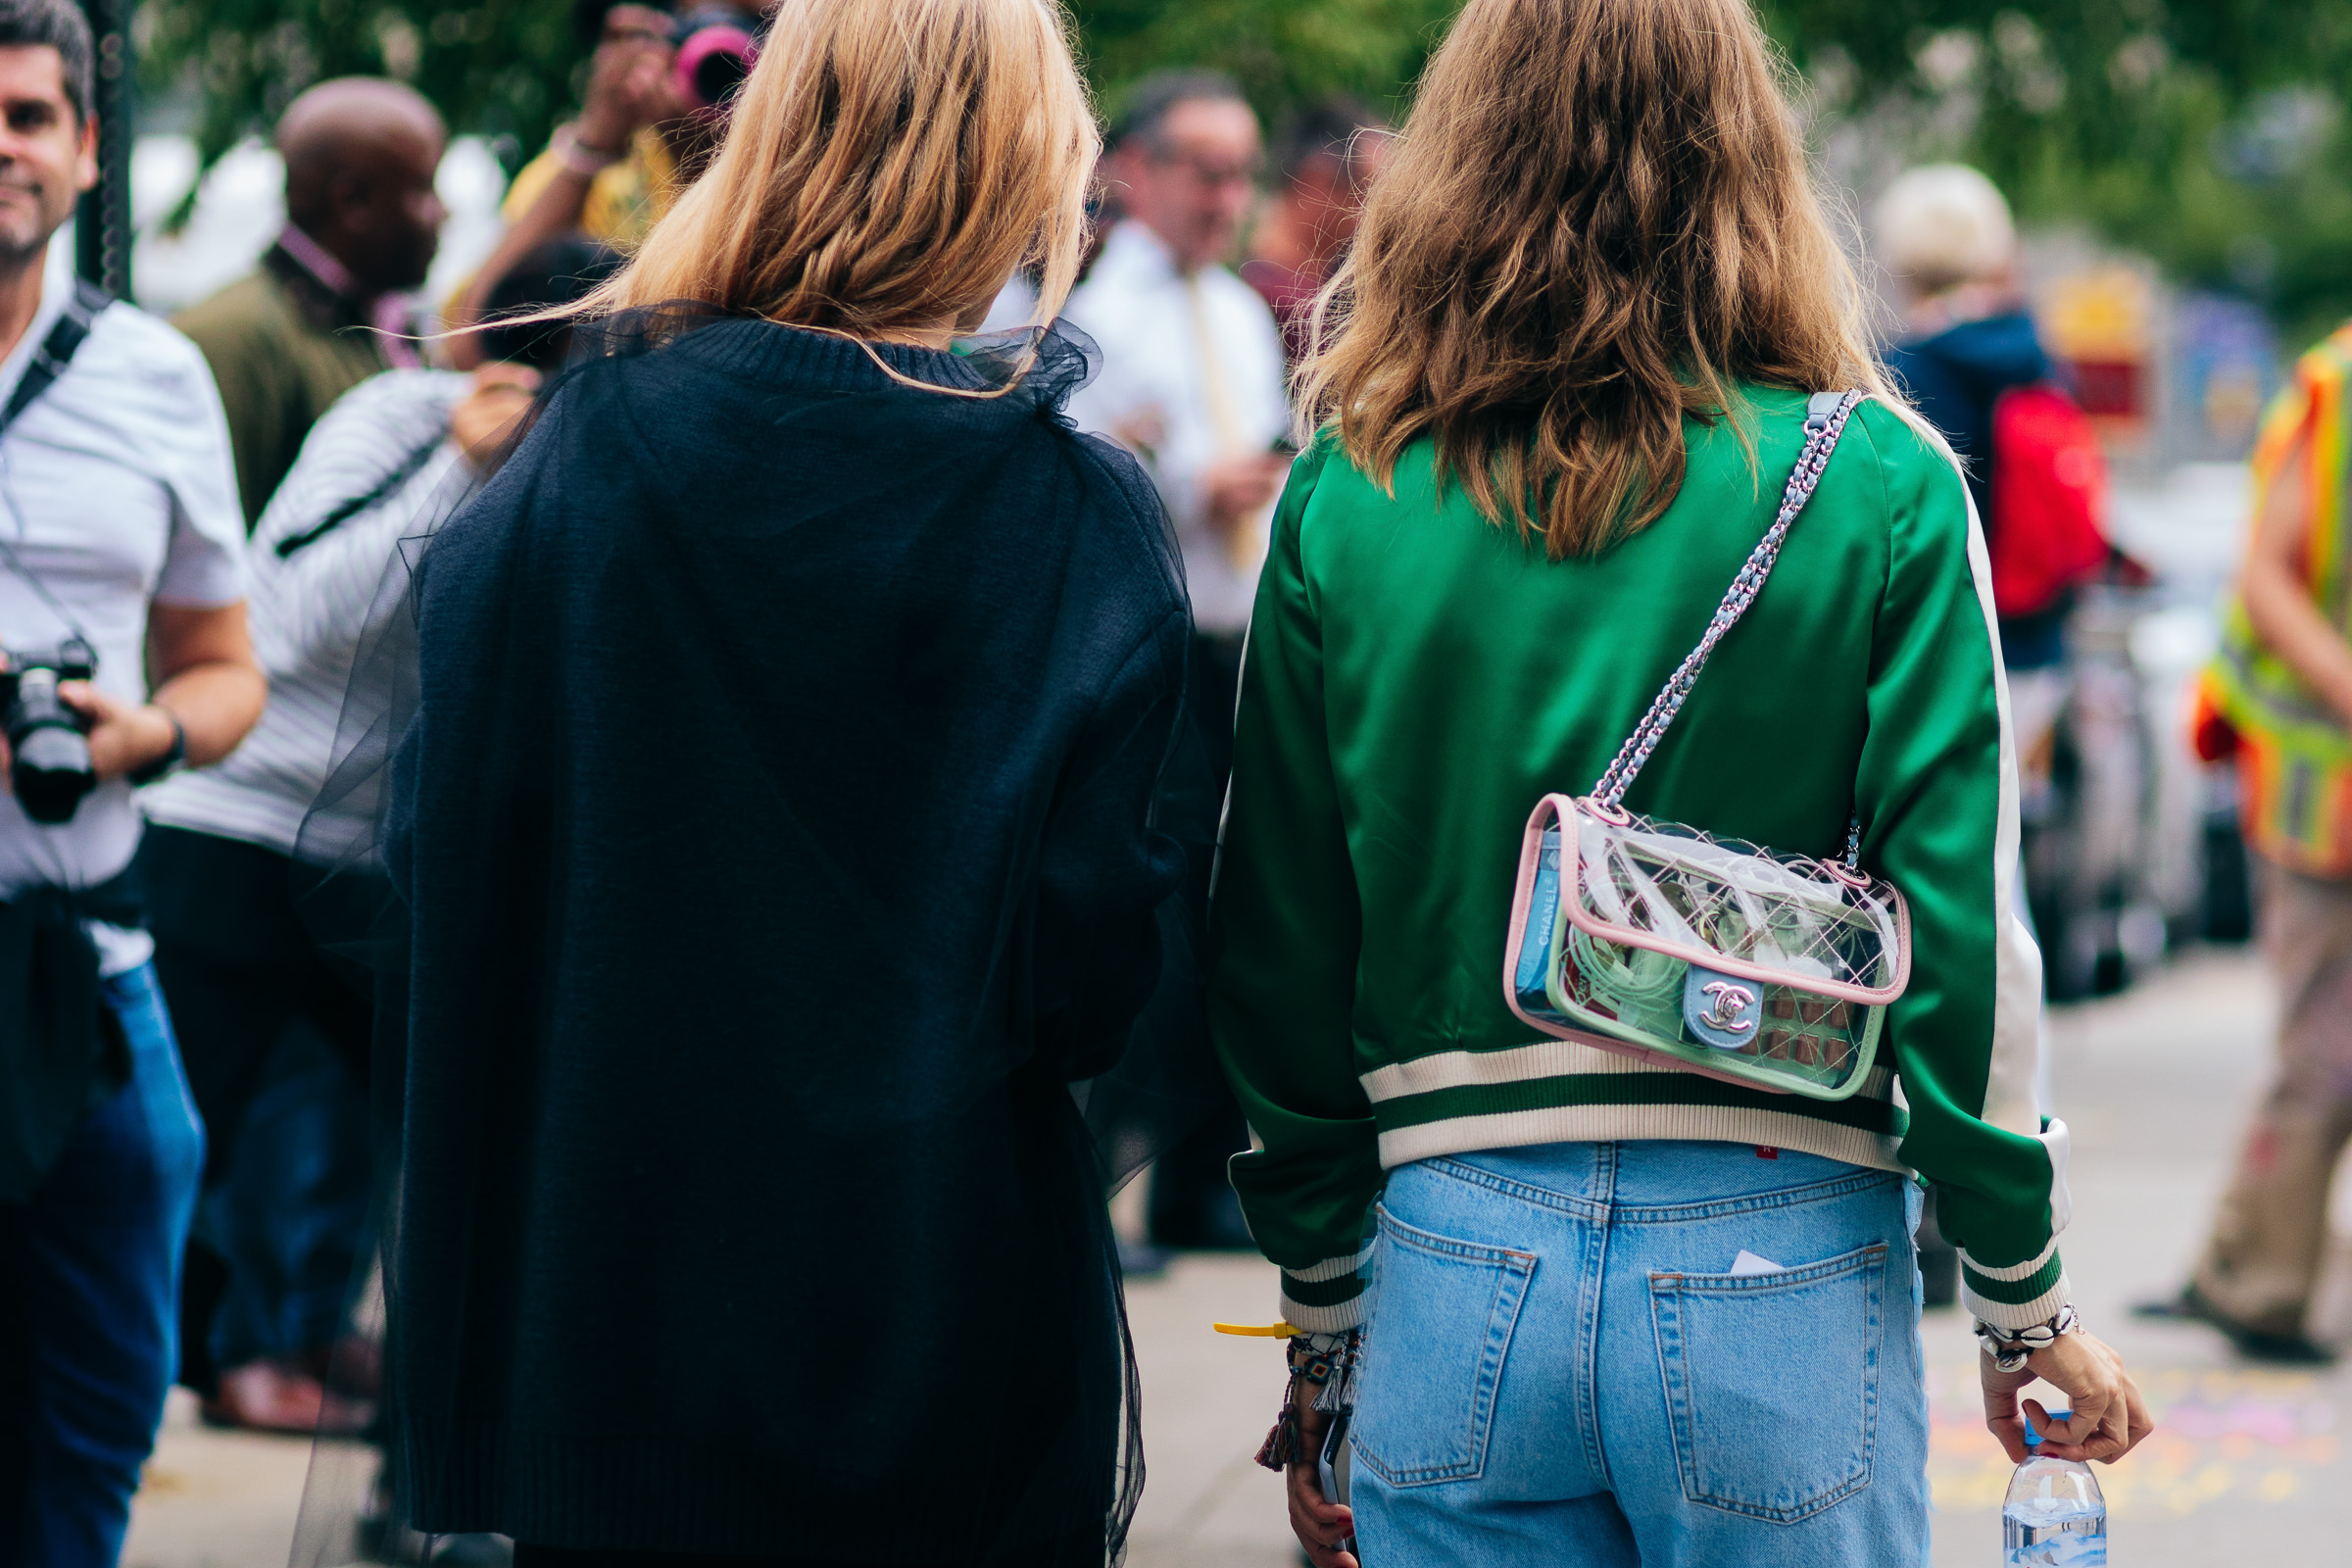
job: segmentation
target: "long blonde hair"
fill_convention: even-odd
[[[1387,487],[1407,445],[1433,434],[1440,476],[1458,480],[1483,515],[1544,536],[1551,559],[1598,552],[1655,520],[1677,496],[1685,473],[1684,419],[1740,418],[1740,380],[1806,390],[1887,389],[1864,327],[1865,297],[1831,231],[1765,37],[1746,0],[1470,0],[1425,74],[1408,122],[1370,193],[1353,248],[1317,304],[1316,348],[1298,378],[1302,420],[1309,430],[1333,421],[1349,460]]]
[[[654,228],[627,267],[574,309],[580,316],[685,301],[863,338],[971,316],[1023,265],[1040,270],[1037,324],[1057,316],[1084,256],[1086,191],[1100,145],[1090,102],[1072,63],[1063,15],[1051,0],[783,0],[754,69],[734,99],[731,124],[709,169]]]

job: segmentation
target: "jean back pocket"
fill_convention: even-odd
[[[1471,1478],[1481,1473],[1505,1357],[1537,1260],[1533,1253],[1445,1238],[1400,1222],[1381,1209],[1364,1368],[1353,1424],[1355,1456],[1391,1486],[1405,1487]]]
[[[1872,1470],[1887,1246],[1876,1244],[1836,1258],[1794,1269],[1738,1276],[1657,1272],[1650,1277],[1652,1314],[1680,1477],[1689,1501],[1782,1523],[1805,1518],[1869,1486]]]

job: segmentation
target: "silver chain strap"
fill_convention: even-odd
[[[1849,390],[1825,409],[1828,394],[1814,398],[1805,422],[1806,441],[1788,480],[1776,518],[1733,581],[1703,636],[1667,682],[1591,793],[1601,805],[1615,808],[1672,724],[1714,648],[1747,611],[1768,579],[1789,528],[1811,499],[1852,411],[1861,403],[1864,394]],[[1859,822],[1850,827],[1845,863],[1853,865],[1858,858]]]

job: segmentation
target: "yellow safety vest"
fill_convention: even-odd
[[[2287,868],[2322,877],[2352,877],[2352,727],[2258,639],[2239,598],[2233,594],[2226,614],[2221,651],[2204,677],[2200,697],[2237,732],[2241,826],[2251,848]],[[2352,447],[2345,384],[2352,375],[2352,322],[2301,358],[2292,380],[2268,411],[2252,457],[2255,517],[2302,437],[2310,437],[2301,454],[2309,505],[2301,564],[2303,579],[2327,619],[2352,640],[2352,572],[2347,571],[2345,529],[2347,453]]]

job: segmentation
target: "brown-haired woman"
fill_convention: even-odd
[[[1149,481],[1129,459],[1059,417],[1082,359],[1054,337],[998,357],[950,352],[1019,266],[1043,275],[1041,319],[1056,311],[1077,267],[1096,131],[1054,9],[1039,0],[785,0],[711,167],[589,310],[603,349],[560,381],[500,476],[434,539],[417,578],[420,700],[395,757],[388,859],[407,906],[412,1002],[397,1237],[388,1250],[398,1484],[417,1530],[515,1536],[518,1563],[643,1562],[691,1553],[792,1564],[1101,1564],[1133,1504],[1116,1275],[1099,1177],[1067,1086],[1114,1057],[1158,970],[1155,911],[1182,872],[1150,813],[1182,699],[1188,610]]]
[[[1826,223],[1759,25],[1744,0],[1470,0],[1430,69],[1324,312],[1302,391],[1315,435],[1281,503],[1252,623],[1215,909],[1212,1006],[1221,1051],[1258,1143],[1233,1166],[1255,1238],[1278,1265],[1299,1382],[1266,1457],[1289,1462],[1293,1520],[1317,1564],[1352,1565],[1351,1531],[1373,1563],[1917,1565],[1927,1547],[1926,1413],[1911,1234],[1921,1175],[1964,1255],[1967,1301],[2016,1371],[1984,1360],[1988,1425],[2022,1458],[2017,1390],[2037,1373],[2071,1395],[2075,1412],[2042,1452],[2115,1459],[2149,1428],[2118,1358],[2077,1326],[2055,1238],[2067,1221],[2066,1129],[2033,1102],[2039,961],[2014,914],[2015,778],[1982,542],[1948,451],[1887,390],[1858,322],[1858,290]],[[1812,430],[1843,433],[1764,587],[1717,651],[1625,801],[1632,811],[1789,852],[1834,858],[1858,822],[1860,863],[1908,899],[1912,967],[1857,1093],[1838,1101],[1764,1090],[1537,1031],[1497,985],[1524,822],[1546,792],[1585,793],[1716,616]],[[1324,1499],[1314,1462],[1332,1410],[1352,1404],[1352,1512]],[[1766,1019],[1821,1061],[1844,1016],[1790,1008]],[[1679,970],[1672,999],[1594,992],[1592,1012],[1688,1014]]]

